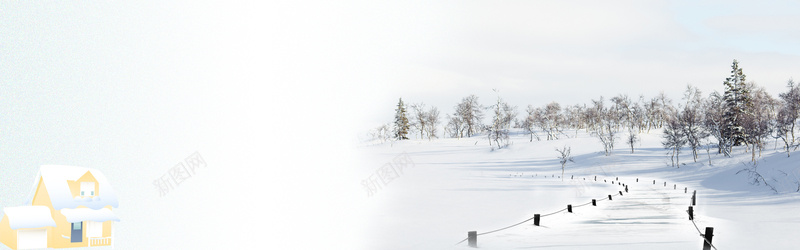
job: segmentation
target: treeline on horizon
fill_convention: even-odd
[[[496,102],[488,106],[483,106],[475,95],[465,96],[441,122],[439,110],[435,107],[426,108],[423,103],[411,104],[409,112],[401,97],[395,110],[395,120],[370,131],[372,139],[384,142],[391,140],[407,140],[410,133],[418,133],[420,138],[434,139],[438,137],[440,127],[444,135],[453,138],[473,137],[478,135],[487,136],[493,150],[509,146],[509,129],[516,128],[523,130],[531,140],[554,140],[569,136],[564,130],[584,130],[599,139],[603,145],[605,153],[609,155],[618,140],[623,139],[634,150],[633,144],[640,139],[638,134],[648,132],[652,129],[664,129],[662,143],[675,159],[675,164],[682,148],[687,147],[691,149],[694,160],[698,159],[698,150],[704,148],[715,148],[718,154],[730,155],[735,146],[746,146],[752,153],[754,163],[769,138],[779,140],[788,156],[800,146],[795,134],[800,114],[800,85],[791,80],[787,81],[786,92],[779,93],[777,98],[766,92],[764,88],[748,81],[737,60],[733,60],[731,74],[724,82],[724,93],[715,91],[704,96],[698,88],[688,85],[681,99],[674,101],[662,93],[650,99],[645,99],[643,95],[636,101],[623,94],[611,98],[608,106],[603,96],[586,104],[563,106],[556,101],[540,107],[529,106],[520,114],[517,107],[510,105],[498,96]],[[483,124],[482,120],[487,113],[492,116],[491,124]]]

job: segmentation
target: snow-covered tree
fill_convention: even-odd
[[[718,154],[723,154],[728,157],[730,154],[729,148],[725,146],[729,144],[725,141],[729,138],[723,136],[722,132],[725,128],[724,118],[725,108],[723,97],[718,92],[713,91],[705,101],[704,116],[705,116],[704,123],[704,127],[707,132],[717,140],[717,144]]]
[[[407,114],[405,106],[401,97],[396,109],[395,119],[394,126],[394,138],[397,140],[405,140],[409,138],[407,136],[409,128],[409,121],[407,117]]]
[[[751,105],[748,90],[745,83],[746,77],[739,65],[738,61],[734,60],[732,64],[731,76],[724,81],[725,89],[723,99],[725,107],[725,111],[723,114],[723,128],[722,135],[726,144],[724,146],[729,150],[734,146],[738,146],[746,142],[748,139],[745,133],[742,122],[746,113],[750,112],[749,107]]]
[[[562,169],[562,173],[561,177],[562,181],[565,179],[564,174],[565,170],[565,166],[567,162],[574,162],[573,156],[572,158],[571,155],[571,147],[564,146],[563,149],[556,148],[556,151],[560,153],[559,157]]]
[[[437,133],[438,133],[437,128],[439,121],[439,117],[440,113],[436,107],[432,107],[426,112],[426,116],[424,118],[426,121],[427,126],[426,127],[427,132],[426,132],[429,140],[433,138],[438,138]]]
[[[746,142],[751,147],[751,161],[756,162],[756,149],[758,149],[759,158],[764,147],[765,141],[768,137],[771,137],[776,119],[777,101],[766,92],[763,88],[759,87],[752,83],[748,83],[746,86],[750,95],[750,103],[749,107],[750,111],[744,114],[742,122],[743,128],[748,140]]]
[[[779,94],[781,104],[776,119],[775,128],[775,137],[782,140],[784,144],[784,149],[789,157],[790,155],[790,149],[794,148],[795,151],[800,145],[795,138],[795,129],[797,122],[800,117],[800,84],[796,85],[791,79],[787,84],[788,90],[784,93]]]
[[[462,138],[466,129],[466,126],[465,126],[463,121],[460,116],[455,115],[453,116],[447,115],[447,123],[444,129],[446,134],[448,134],[453,138]]]
[[[509,131],[511,123],[516,115],[515,107],[511,106],[505,102],[498,96],[496,104],[491,106],[494,112],[494,115],[492,124],[489,129],[490,146],[492,141],[495,141],[495,146],[499,149],[508,146],[509,142]]]
[[[672,162],[672,166],[680,166],[679,160],[679,156],[681,148],[687,143],[687,141],[680,119],[678,112],[673,112],[673,115],[667,117],[666,122],[665,120],[662,144],[664,148],[670,150],[671,158]]]
[[[412,124],[415,129],[420,132],[420,139],[423,139],[425,136],[425,134],[428,130],[427,118],[428,114],[425,110],[425,103],[416,103],[411,105],[411,108],[413,112],[411,117],[412,119]]]
[[[390,124],[382,124],[382,125],[370,131],[369,134],[370,138],[374,140],[381,142],[379,143],[384,143],[392,138],[392,133]]]
[[[703,140],[708,137],[708,133],[703,125],[704,121],[703,106],[704,102],[699,89],[690,85],[688,85],[684,95],[685,105],[680,116],[679,122],[681,123],[682,130],[687,140],[687,143],[692,150],[693,160],[696,162],[699,156],[698,151],[703,145]]]
[[[544,110],[543,119],[543,123],[546,127],[547,136],[547,140],[558,140],[558,133],[561,133],[560,128],[562,125],[561,105],[556,102],[551,102],[545,106]]]
[[[628,134],[625,141],[630,147],[631,151],[631,153],[634,153],[634,147],[637,141],[638,142],[640,140],[637,132],[632,129],[629,129]]]
[[[455,106],[456,111],[454,114],[454,116],[459,118],[462,123],[466,126],[465,132],[467,137],[471,137],[471,136],[480,132],[482,126],[481,121],[483,118],[483,107],[478,102],[478,97],[474,95],[471,95],[463,98],[461,103]]]
[[[525,132],[529,134],[531,143],[535,136],[538,142],[540,139],[537,133],[535,128],[536,124],[536,115],[537,109],[532,106],[533,105],[528,105],[526,112],[527,115],[525,119],[522,123],[522,127]]]

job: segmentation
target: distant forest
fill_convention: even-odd
[[[523,130],[530,140],[555,140],[569,136],[565,130],[584,130],[599,139],[604,147],[607,156],[620,139],[632,147],[640,134],[655,129],[663,129],[662,145],[676,157],[683,148],[691,149],[695,162],[698,157],[698,150],[713,147],[718,154],[730,155],[735,146],[746,146],[752,153],[752,160],[756,161],[756,154],[760,154],[767,141],[773,139],[780,141],[787,156],[800,146],[800,142],[795,138],[800,110],[800,85],[789,79],[787,89],[776,98],[754,83],[746,81],[746,76],[738,61],[734,59],[730,76],[724,80],[724,93],[712,92],[705,97],[698,88],[688,85],[681,100],[673,101],[662,93],[650,99],[641,96],[635,101],[625,94],[610,98],[610,106],[603,97],[589,103],[566,106],[553,102],[541,107],[528,106],[520,116],[517,106],[510,105],[498,96],[497,101],[488,106],[482,105],[476,95],[467,96],[442,118],[437,107],[426,108],[423,103],[415,103],[408,106],[400,99],[395,110],[395,120],[370,131],[371,139],[383,142],[394,140],[407,140],[410,133],[418,133],[420,138],[434,139],[438,137],[440,127],[445,136],[456,138],[486,136],[494,150],[509,146],[509,129],[516,128]],[[492,115],[491,125],[481,123],[485,115]]]

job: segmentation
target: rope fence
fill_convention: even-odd
[[[510,228],[515,227],[530,221],[534,219],[534,225],[539,227],[539,218],[545,217],[557,214],[568,210],[571,214],[573,207],[575,208],[585,206],[591,204],[596,206],[596,202],[601,201],[608,199],[611,200],[611,197],[618,196],[622,196],[622,191],[621,191],[612,195],[609,195],[601,199],[593,199],[589,202],[575,206],[573,206],[570,203],[566,208],[550,213],[542,215],[536,214],[532,217],[515,224],[494,230],[486,232],[480,233],[473,231],[468,232],[468,237],[462,240],[454,245],[457,245],[469,240],[469,246],[473,247],[477,247],[477,236],[485,235],[505,230]],[[628,192],[626,184],[625,188],[625,192]],[[555,178],[555,175],[551,175],[551,178]],[[570,179],[574,179],[573,175]],[[545,179],[548,176],[544,175]],[[605,184],[608,181],[604,180]],[[596,175],[594,178],[596,182]],[[534,175],[538,177],[538,174]],[[562,178],[559,175],[558,178]],[[621,183],[617,185],[621,185]]]
[[[604,197],[601,199],[593,199],[589,202],[574,206],[568,204],[566,208],[550,213],[542,215],[536,213],[534,216],[517,223],[505,227],[490,231],[481,233],[477,233],[477,231],[468,231],[468,237],[455,244],[458,245],[468,240],[469,247],[477,247],[477,236],[485,235],[501,231],[512,228],[533,220],[534,222],[534,226],[539,226],[539,222],[540,218],[550,216],[567,211],[572,213],[572,209],[589,205],[590,204],[596,206],[597,202],[607,200],[613,200],[612,197],[617,196],[623,196],[623,191],[618,191],[618,193]],[[696,195],[697,191],[696,190],[692,193],[690,205],[687,211],[690,220],[703,240],[703,250],[717,249],[712,243],[713,231],[713,227],[705,227],[705,233],[700,230],[694,220],[694,210],[693,206],[696,206]],[[619,178],[615,176],[614,180],[609,183],[608,180],[603,179],[603,182],[624,187],[624,192],[628,193],[628,185],[619,182]],[[597,181],[597,176],[595,176],[589,180]],[[673,190],[677,190],[677,184],[673,184]],[[688,188],[684,186],[684,193],[688,193]],[[668,188],[667,182],[664,182],[663,186]],[[653,185],[656,185],[656,180],[653,180]],[[577,177],[585,180],[587,179],[584,177]],[[538,174],[530,176],[533,177],[539,176]],[[551,175],[550,178],[555,178],[555,175]],[[575,179],[574,175],[569,178],[571,179]],[[636,182],[639,182],[639,178],[636,178]],[[545,179],[549,176],[543,175]],[[521,173],[519,176],[524,177]]]

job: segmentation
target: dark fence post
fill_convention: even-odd
[[[625,192],[628,193],[628,188],[626,184],[625,188]]]
[[[688,191],[688,188],[686,186],[685,188],[685,193],[689,192]]]
[[[614,184],[614,181],[612,181],[612,184]]]
[[[534,217],[534,224],[535,226],[539,226],[540,218],[540,214],[535,214]]]
[[[655,184],[655,182],[657,181],[653,180],[653,184]]]
[[[677,186],[678,185],[674,184],[674,190],[676,190]]]
[[[638,182],[638,178],[636,178],[636,182]]]
[[[592,205],[595,206],[596,206],[596,199],[592,199]]]
[[[696,190],[695,190],[692,197],[692,206],[695,206],[696,204]]]
[[[596,176],[594,176],[594,181],[596,181]]]
[[[574,175],[571,175],[571,179],[574,179]]]
[[[693,207],[691,206],[688,207],[689,220],[693,220]]]
[[[703,246],[703,250],[711,250],[711,245],[713,234],[714,228],[712,227],[706,227],[704,236],[705,238]]]
[[[469,231],[468,234],[468,243],[469,247],[477,248],[477,232],[475,231]]]
[[[624,195],[622,193],[622,191],[619,191],[620,196]]]
[[[666,188],[667,183],[665,180],[664,185]]]
[[[567,207],[568,212],[571,213],[572,213],[572,205],[570,204],[568,204]]]
[[[611,200],[612,200],[612,196],[610,195],[608,195],[608,199]]]
[[[616,177],[617,182],[618,181],[618,177]]]

